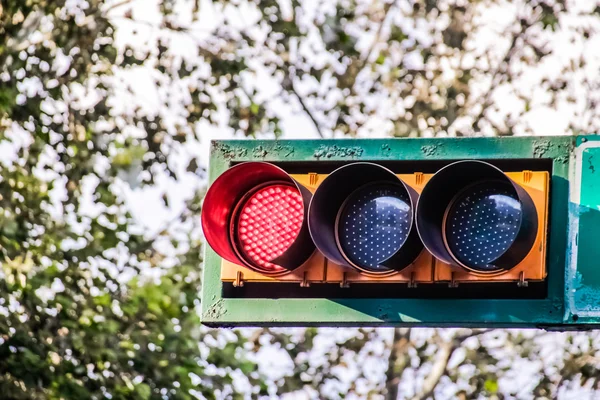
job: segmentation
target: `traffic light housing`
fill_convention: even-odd
[[[211,182],[203,205],[202,226],[208,243],[204,268],[203,298],[203,322],[210,325],[309,325],[538,326],[563,329],[588,327],[590,322],[569,314],[568,272],[572,267],[566,252],[573,247],[567,221],[575,217],[569,211],[570,182],[579,160],[573,150],[584,138],[567,137],[541,138],[508,138],[355,140],[349,141],[239,141],[214,142],[211,158]]]

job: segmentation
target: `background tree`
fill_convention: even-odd
[[[167,133],[164,120],[140,111],[127,116],[110,104],[115,92],[112,70],[130,68],[144,61],[114,47],[114,28],[106,16],[111,7],[100,2],[8,1],[0,5],[0,142],[3,150],[0,171],[0,343],[0,391],[4,399],[168,398],[223,397],[239,391],[233,381],[236,373],[261,388],[254,364],[246,359],[240,332],[202,332],[197,314],[201,241],[196,230],[166,230],[149,237],[132,218],[118,185],[128,175],[134,185],[150,184],[158,170],[178,177],[165,158],[178,135]],[[175,221],[180,227],[199,214],[199,197],[192,196],[186,209]]]
[[[0,389],[5,398],[214,398],[295,396],[301,398],[551,398],[568,393],[593,397],[598,386],[598,335],[511,331],[374,329],[210,330],[201,328],[197,316],[201,246],[199,223],[207,137],[230,135],[259,137],[296,136],[314,137],[551,134],[574,134],[598,130],[600,5],[593,2],[482,0],[478,1],[227,1],[5,1],[0,4],[0,351]],[[155,214],[146,207],[158,198],[163,203]]]

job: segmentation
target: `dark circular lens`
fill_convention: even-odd
[[[468,188],[460,194],[452,204],[447,214],[445,230],[446,238],[450,250],[456,259],[468,267],[486,272],[500,269],[492,264],[509,249],[515,240],[520,228],[522,216],[522,207],[517,195],[511,185],[501,182],[486,182]]]
[[[380,264],[395,254],[402,247],[408,236],[412,222],[410,200],[406,191],[402,186],[386,184],[382,185],[370,185],[358,190],[350,196],[340,212],[339,231],[339,241],[343,252],[351,262],[364,269],[377,272],[391,269]]]

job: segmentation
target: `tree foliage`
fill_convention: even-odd
[[[145,61],[114,45],[114,27],[105,14],[110,7],[98,1],[67,3],[50,1],[30,2],[13,1],[1,3],[0,80],[0,140],[7,156],[0,166],[0,262],[3,268],[0,283],[0,388],[3,398],[26,399],[109,398],[194,398],[194,393],[210,398],[235,392],[232,373],[241,371],[250,377],[255,365],[246,361],[239,332],[204,347],[198,344],[207,341],[197,316],[201,243],[197,232],[165,230],[150,238],[132,218],[118,185],[124,176],[133,176],[134,185],[150,184],[158,171],[165,171],[178,178],[165,159],[179,132],[167,133],[162,119],[137,111],[129,116],[117,112],[111,103],[118,83],[112,79],[114,69],[128,69]],[[199,196],[193,196],[176,223],[187,224],[199,214]],[[141,134],[128,134],[127,127],[136,128]],[[214,347],[221,357],[209,352]]]
[[[598,38],[600,5],[593,2],[477,0],[372,2],[364,0],[312,1],[102,1],[6,0],[0,3],[0,346],[0,390],[6,399],[131,398],[247,398],[302,393],[309,398],[551,398],[576,389],[594,393],[598,384],[598,336],[510,331],[367,329],[337,331],[309,329],[216,331],[201,328],[197,314],[202,245],[198,224],[206,160],[199,158],[198,147],[212,129],[236,135],[278,137],[295,128],[289,118],[300,115],[303,129],[324,137],[350,136],[493,135],[594,132],[600,127],[598,112]],[[174,216],[152,231],[133,216],[136,206],[127,198],[134,191],[157,194]]]

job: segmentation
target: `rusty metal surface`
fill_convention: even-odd
[[[598,245],[600,221],[600,145],[595,136],[559,137],[446,138],[433,139],[317,140],[276,141],[242,140],[213,142],[209,169],[211,182],[233,164],[245,161],[268,161],[283,166],[299,162],[303,165],[315,165],[324,161],[350,162],[357,161],[430,160],[451,160],[468,159],[505,160],[521,158],[544,159],[551,163],[551,183],[550,220],[548,240],[548,264],[547,297],[542,299],[435,299],[395,298],[309,299],[223,298],[220,276],[221,259],[207,246],[203,272],[202,319],[205,324],[223,326],[302,326],[385,325],[449,326],[542,327],[553,329],[573,329],[588,328],[600,322],[600,249]]]

